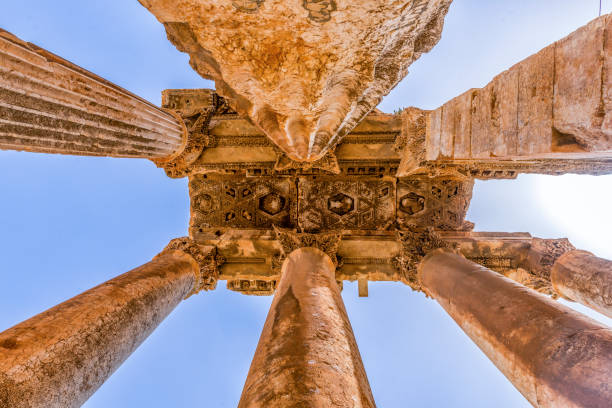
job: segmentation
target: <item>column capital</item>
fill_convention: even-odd
[[[189,117],[184,116],[177,111],[169,109],[164,109],[171,114],[182,124],[183,130],[183,138],[181,146],[178,150],[171,155],[165,158],[155,159],[153,161],[159,168],[163,168],[168,176],[174,178],[179,178],[187,176],[190,172],[189,168],[202,153],[209,143],[209,125],[212,117],[216,110],[215,106],[209,106],[201,109],[195,114]]]
[[[224,262],[223,258],[219,256],[216,247],[212,246],[203,246],[199,245],[194,241],[187,237],[172,239],[159,255],[172,251],[179,251],[190,256],[198,265],[199,269],[196,275],[196,280],[192,291],[185,297],[187,298],[202,291],[215,290],[219,276],[219,271],[218,266]]]
[[[557,260],[564,254],[575,249],[567,238],[555,239],[550,239],[532,238],[529,250],[521,268],[524,272],[513,277],[513,279],[525,286],[544,294],[550,296],[554,299],[558,298],[558,294],[553,287],[551,283],[551,271]]]
[[[174,116],[183,125],[183,138],[181,147],[170,156],[153,160],[157,166],[164,169],[169,177],[180,178],[187,176],[192,173],[192,166],[202,153],[211,144],[210,129],[213,116],[220,113],[231,111],[225,99],[210,89],[196,89],[194,90],[167,90],[162,93],[163,109]]]
[[[313,247],[318,249],[328,255],[337,268],[340,264],[337,255],[338,248],[343,234],[339,232],[323,233],[316,234],[312,233],[299,233],[293,230],[282,229],[274,226],[274,230],[277,238],[281,245],[282,249],[282,253],[274,262],[276,266],[280,267],[287,256],[295,250],[304,247]]]
[[[423,288],[418,277],[418,266],[427,254],[437,249],[443,249],[455,252],[457,244],[446,241],[441,238],[440,234],[431,227],[420,227],[412,225],[407,225],[405,230],[400,231],[396,231],[396,236],[401,245],[400,254],[394,259],[394,263],[401,273],[401,281],[408,285],[414,290],[423,292]]]

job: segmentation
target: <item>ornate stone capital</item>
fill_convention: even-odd
[[[325,253],[329,256],[336,267],[340,265],[337,255],[337,252],[342,235],[340,232],[322,233],[317,234],[303,233],[297,233],[296,231],[283,229],[273,226],[276,236],[282,247],[282,252],[281,256],[274,260],[274,267],[280,268],[286,256],[295,250],[304,247],[313,247],[318,249]]]
[[[158,167],[164,168],[168,176],[174,178],[179,178],[184,177],[190,174],[190,165],[194,163],[209,143],[209,125],[212,117],[216,110],[216,106],[211,106],[200,109],[196,114],[188,116],[184,116],[168,109],[167,111],[172,113],[184,123],[184,133],[182,147],[180,150],[168,158],[153,160]]]
[[[548,239],[532,238],[531,245],[527,258],[527,262],[526,269],[534,276],[550,282],[550,275],[552,267],[558,258],[567,252],[576,249],[566,238],[558,239]]]
[[[196,276],[196,281],[194,285],[194,289],[185,297],[187,298],[204,290],[215,290],[219,275],[218,266],[224,262],[224,259],[217,254],[216,247],[203,247],[199,245],[194,241],[187,237],[172,239],[169,244],[164,249],[162,253],[169,251],[181,251],[190,256],[199,264],[199,270]]]
[[[445,241],[440,236],[432,227],[420,227],[412,225],[405,225],[406,230],[396,232],[397,239],[401,244],[401,248],[400,255],[394,259],[395,266],[400,270],[402,281],[416,291],[424,291],[418,278],[417,268],[422,259],[430,252],[438,248],[455,249],[456,244]]]

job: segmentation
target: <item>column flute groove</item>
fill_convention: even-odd
[[[0,118],[0,149],[93,156],[127,157],[155,159],[167,159],[180,153],[187,143],[187,131],[180,117],[162,109],[95,75],[53,54],[0,29]]]

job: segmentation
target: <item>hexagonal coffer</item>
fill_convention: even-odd
[[[286,199],[280,195],[273,192],[259,198],[259,209],[264,212],[268,214],[273,216],[281,212],[285,208]]]
[[[354,210],[354,200],[349,196],[340,192],[339,194],[334,195],[328,199],[328,210],[336,214],[340,215],[344,215]]]

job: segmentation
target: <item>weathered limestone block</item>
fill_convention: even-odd
[[[612,261],[597,257],[587,251],[573,250],[562,254],[553,265],[550,276],[550,280],[555,291],[565,298],[578,302],[612,318]]]
[[[281,278],[268,315],[247,377],[239,404],[239,408],[284,408],[290,406],[300,406],[317,408],[340,407],[375,407],[374,401],[352,329],[336,282],[335,266],[330,257],[320,250],[312,247],[303,247],[295,250],[288,255],[282,266]]]
[[[497,76],[484,88],[469,91],[455,98],[430,113],[427,121],[425,158],[433,165],[455,165],[478,169],[495,167],[514,168],[522,172],[541,172],[558,175],[567,172],[600,174],[612,171],[612,81],[612,48],[609,28],[612,23],[612,16],[606,15],[595,20],[561,40],[547,47]]]
[[[215,81],[217,93],[228,99],[232,107],[241,114],[248,117],[291,158],[298,161],[317,161],[357,124],[407,73],[409,65],[434,46],[440,38],[444,17],[452,0],[311,0],[288,2],[281,0],[140,0],[165,26],[170,40],[181,50],[190,54],[192,67],[204,77]]]
[[[427,255],[419,266],[419,281],[425,292],[434,298],[534,407],[579,407],[608,408],[612,399],[612,389],[609,385],[612,377],[612,333],[611,329],[503,276],[446,250],[436,250]]]
[[[555,151],[579,151],[583,149],[589,151],[612,150],[612,85],[610,76],[612,59],[612,45],[609,41],[612,16],[604,16],[579,29],[575,33],[556,43],[555,54],[555,74],[554,125],[556,140]]]
[[[169,158],[181,151],[186,141],[186,133],[181,119],[111,83],[55,55],[0,29],[0,149],[80,155],[147,158],[154,159]]]

